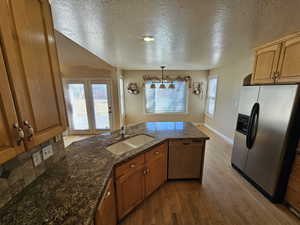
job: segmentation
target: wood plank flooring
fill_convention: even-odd
[[[259,193],[259,192],[244,180],[230,165],[230,159],[232,146],[228,144],[219,137],[204,127],[199,128],[211,137],[207,144],[203,184],[201,185],[195,181],[184,181],[168,182],[155,192],[140,206],[122,221],[120,225],[296,225],[300,224],[300,220],[288,211],[284,206],[273,204]]]

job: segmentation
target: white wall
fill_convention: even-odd
[[[204,123],[204,118],[205,96],[199,96],[192,94],[192,89],[189,89],[189,114],[157,114],[159,115],[145,113],[144,95],[142,87],[141,89],[141,93],[137,95],[128,94],[126,88],[130,82],[138,83],[140,88],[143,84],[143,75],[159,75],[162,73],[158,70],[124,70],[122,74],[123,74],[124,78],[125,94],[126,118],[126,124],[130,124],[135,123],[149,121],[189,121],[197,123]],[[208,71],[178,71],[174,70],[172,71],[167,71],[166,73],[167,75],[176,76],[180,75],[183,76],[191,76],[193,81],[199,82],[203,82],[206,88],[207,81]]]
[[[209,75],[214,75],[218,76],[217,100],[215,114],[213,118],[205,117],[205,123],[210,127],[216,130],[230,139],[233,139],[237,116],[238,110],[239,95],[243,80],[252,70],[254,58],[253,56],[249,56],[241,59],[234,63],[215,69],[209,71]]]

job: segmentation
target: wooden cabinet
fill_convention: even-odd
[[[63,94],[57,54],[50,6],[47,0],[8,0],[0,2],[0,25],[2,49],[7,73],[10,83],[10,90],[14,99],[14,104],[15,112],[18,116],[19,124],[25,134],[24,144],[29,149],[65,131],[66,121]],[[6,121],[8,127],[12,127],[12,121]],[[7,139],[1,134],[0,140]]]
[[[15,110],[14,103],[12,95],[9,84],[6,68],[4,62],[2,51],[0,45],[0,164],[1,164],[15,157],[20,153],[24,151],[24,145],[20,142],[23,134],[21,129],[18,130],[18,121],[17,114]],[[20,137],[17,136],[20,131]]]
[[[251,84],[277,84],[300,83],[300,33],[296,34],[290,35],[283,38],[270,43],[256,49],[256,57],[252,79]]]
[[[118,217],[120,221],[123,218],[133,209],[142,202],[142,201],[162,184],[166,181],[167,177],[167,144],[163,143],[144,154],[142,154],[116,167],[115,171],[116,177],[116,182],[118,213]]]
[[[145,154],[146,164],[145,188],[145,195],[148,196],[152,193],[164,183],[167,179],[167,147],[168,147],[166,143],[163,144],[153,149]]]
[[[116,174],[121,174],[118,171],[122,170],[124,165],[129,165],[128,170],[124,170],[124,173],[119,177],[117,177],[116,182],[118,209],[118,218],[121,219],[125,216],[134,208],[143,201],[145,194],[145,190],[144,192],[145,187],[144,180],[145,175],[144,158],[144,154],[138,157],[139,162],[138,163],[142,162],[142,164],[136,164],[136,158],[122,165],[116,169]]]
[[[112,178],[110,178],[106,189],[97,209],[95,221],[95,225],[115,225],[117,224],[116,205],[116,199],[115,194],[114,183]]]
[[[294,37],[287,40],[283,42],[282,47],[279,64],[278,72],[279,74],[277,82],[280,83],[300,82],[300,36],[296,37]]]
[[[281,48],[281,44],[276,44],[263,48],[256,51],[256,57],[255,61],[254,72],[252,78],[252,84],[267,84],[274,83],[274,76],[277,71],[278,62]]]
[[[300,212],[300,154],[299,152],[296,156],[290,176],[287,189],[286,196],[286,201],[294,208]]]

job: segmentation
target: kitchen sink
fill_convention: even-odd
[[[137,135],[132,137],[118,142],[107,147],[106,149],[114,154],[119,155],[128,152],[132,150],[140,147],[154,140],[154,138],[150,136],[142,134],[141,135]]]

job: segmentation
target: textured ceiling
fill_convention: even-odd
[[[112,65],[127,69],[159,69],[160,64],[167,65],[167,69],[209,69],[217,67],[229,60],[235,59],[249,53],[256,43],[258,18],[264,18],[261,9],[277,6],[284,1],[268,0],[51,0],[55,26],[58,31]],[[140,38],[145,35],[154,35],[155,42],[145,43]]]

